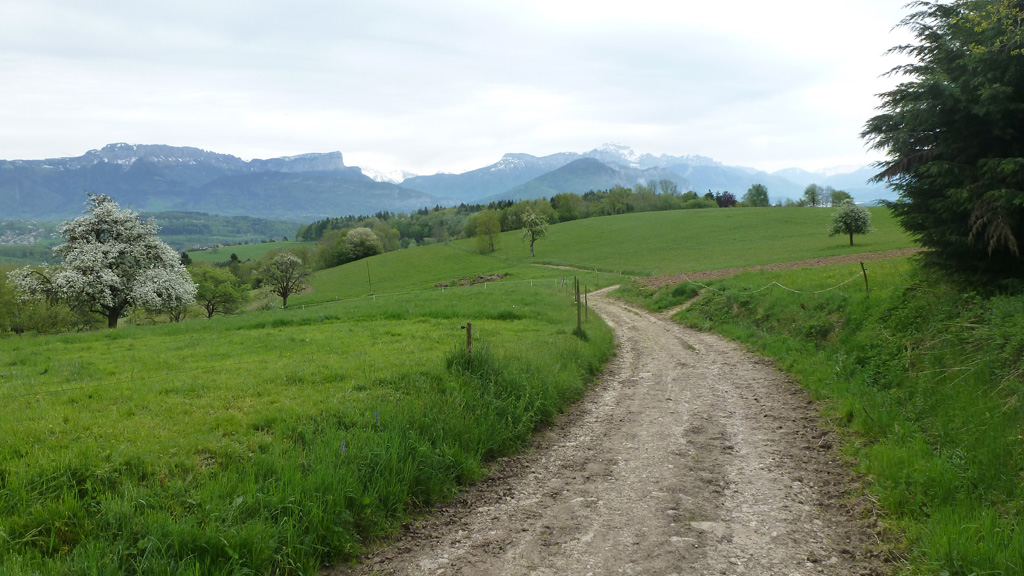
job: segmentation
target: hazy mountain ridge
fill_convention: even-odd
[[[154,212],[174,210],[304,221],[350,213],[369,214],[381,210],[406,211],[443,202],[433,196],[371,180],[359,168],[346,166],[341,152],[315,153],[268,159],[243,160],[237,157],[194,148],[163,145],[138,145],[117,143],[75,157],[38,160],[0,161],[0,219],[64,219],[79,216],[85,201],[84,191],[108,194],[135,210]]]
[[[413,177],[402,182],[401,186],[444,198],[450,198],[458,202],[474,202],[499,194],[542,175],[557,169],[582,156],[574,153],[559,153],[547,156],[539,157],[523,153],[508,153],[494,164],[460,174],[439,174]]]
[[[655,167],[644,169],[607,162],[593,157],[585,157],[573,161],[559,168],[504,192],[484,199],[485,201],[498,200],[514,200],[535,199],[543,197],[549,198],[561,192],[568,192],[583,194],[589,191],[606,189],[617,186],[631,187],[638,183],[653,184],[663,179],[671,180],[677,184],[681,190],[686,190],[690,182],[678,174],[663,168]]]
[[[563,153],[539,158],[524,154],[507,154],[496,164],[462,174],[448,174],[424,178],[438,187],[425,190],[439,196],[457,197],[469,201],[489,201],[501,199],[531,199],[551,196],[560,192],[584,193],[588,191],[605,189],[618,185],[629,187],[639,184],[650,184],[666,178],[677,183],[681,191],[692,190],[701,194],[711,191],[730,191],[739,199],[754,183],[766,185],[772,202],[800,198],[807,184],[814,183],[848,191],[859,202],[872,202],[879,198],[895,199],[894,193],[885,186],[866,183],[874,171],[869,166],[852,173],[830,175],[793,169],[770,173],[750,168],[729,166],[704,156],[637,155],[630,147],[617,144],[606,144],[601,147],[581,154]],[[551,170],[508,187],[510,182],[523,178],[533,171],[542,160],[546,166],[557,166]],[[415,187],[414,182],[404,182],[403,186]],[[578,163],[582,159],[594,160],[589,163]],[[500,191],[480,196],[492,190]],[[572,170],[564,171],[571,164]]]
[[[330,216],[363,215],[381,211],[410,211],[429,206],[546,197],[565,191],[579,193],[668,179],[677,183],[681,191],[730,191],[739,198],[755,182],[766,185],[773,203],[783,198],[799,198],[809,182],[848,191],[859,202],[896,198],[886,186],[866,182],[875,172],[870,166],[840,174],[814,173],[794,168],[771,173],[743,167],[727,166],[708,157],[637,154],[627,146],[610,143],[585,153],[563,152],[540,157],[524,153],[507,153],[494,164],[460,174],[413,175],[399,171],[400,185],[385,180],[380,174],[345,165],[342,152],[314,153],[267,159],[243,160],[237,157],[190,147],[117,143],[74,157],[33,160],[0,160],[0,219],[60,220],[79,216],[85,200],[83,191],[109,194],[134,210],[154,212],[172,210],[261,217],[294,221],[309,221]]]

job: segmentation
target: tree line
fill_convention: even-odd
[[[463,238],[477,238],[476,248],[483,253],[494,251],[498,233],[523,229],[529,214],[548,225],[593,217],[651,211],[740,207],[772,207],[766,186],[756,183],[740,198],[727,191],[699,193],[692,191],[680,192],[676,183],[668,179],[650,183],[640,183],[631,188],[619,185],[605,190],[592,190],[582,194],[563,192],[548,198],[515,201],[503,200],[482,204],[461,204],[455,207],[424,208],[408,214],[382,211],[369,216],[348,216],[322,219],[300,227],[295,236],[297,241],[318,242],[310,255],[299,255],[315,269],[332,267],[375,254]],[[846,192],[811,183],[799,200],[781,199],[773,205],[778,207],[821,206],[838,206],[845,200],[853,200]],[[346,240],[355,231],[359,241]]]

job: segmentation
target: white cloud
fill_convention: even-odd
[[[905,39],[889,31],[904,13],[891,0],[781,0],[775,3],[635,0],[480,2],[440,0],[430,3],[405,1],[195,2],[157,3],[126,1],[84,4],[63,0],[0,0],[0,74],[6,81],[0,96],[0,158],[34,158],[75,155],[113,141],[191,145],[249,158],[341,149],[348,163],[425,173],[473,169],[497,160],[504,152],[546,153],[587,150],[607,141],[624,142],[641,152],[708,155],[728,163],[771,168],[795,165],[809,168],[871,160],[857,136],[876,103],[875,94],[892,84],[877,77],[896,62],[881,58],[885,49]]]

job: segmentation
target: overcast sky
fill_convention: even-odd
[[[113,142],[191,146],[251,159],[340,150],[347,164],[420,173],[461,172],[494,163],[507,151],[544,155],[563,151],[584,152],[610,141],[630,146],[638,153],[709,156],[727,164],[772,170],[793,166],[812,169],[866,164],[879,158],[857,136],[879,102],[875,95],[894,83],[879,76],[902,60],[882,53],[907,39],[905,31],[891,29],[906,13],[902,0],[586,0],[278,1],[0,0],[0,159],[31,159],[77,155]]]

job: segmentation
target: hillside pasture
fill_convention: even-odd
[[[875,232],[855,237],[854,246],[849,246],[848,239],[828,236],[827,228],[832,210],[827,208],[731,208],[727,209],[691,210],[640,213],[578,220],[551,227],[547,238],[537,244],[537,262],[637,275],[654,275],[751,266],[864,252],[884,251],[911,247],[915,245],[885,208],[869,208]],[[513,245],[517,259],[529,252],[512,233],[502,234],[502,243]]]
[[[575,310],[570,297],[551,284],[507,284],[392,297],[386,302],[371,299],[165,325],[49,337],[11,338],[0,351],[0,396],[5,406],[0,422],[0,573],[15,576],[41,573],[160,574],[314,573],[323,561],[351,559],[368,542],[387,534],[409,513],[448,498],[459,485],[480,477],[488,460],[521,448],[537,423],[551,420],[566,404],[577,398],[612,350],[612,332],[592,315],[586,327],[587,341],[574,337]],[[474,354],[468,361],[463,350],[466,320],[473,321]]]
[[[829,237],[826,230],[831,210],[816,208],[733,208],[715,210],[685,210],[631,214],[574,221],[551,226],[547,237],[536,243],[537,257],[529,258],[529,247],[519,230],[502,233],[496,251],[483,256],[475,251],[472,239],[400,250],[316,273],[311,280],[313,290],[288,301],[297,305],[368,296],[372,290],[377,295],[429,289],[436,283],[474,274],[512,273],[509,282],[578,275],[589,288],[613,284],[618,274],[647,275],[743,267],[834,256],[915,247],[885,209],[871,208],[875,232],[856,238],[853,248],[843,238]],[[576,269],[554,271],[537,265],[563,266]]]

